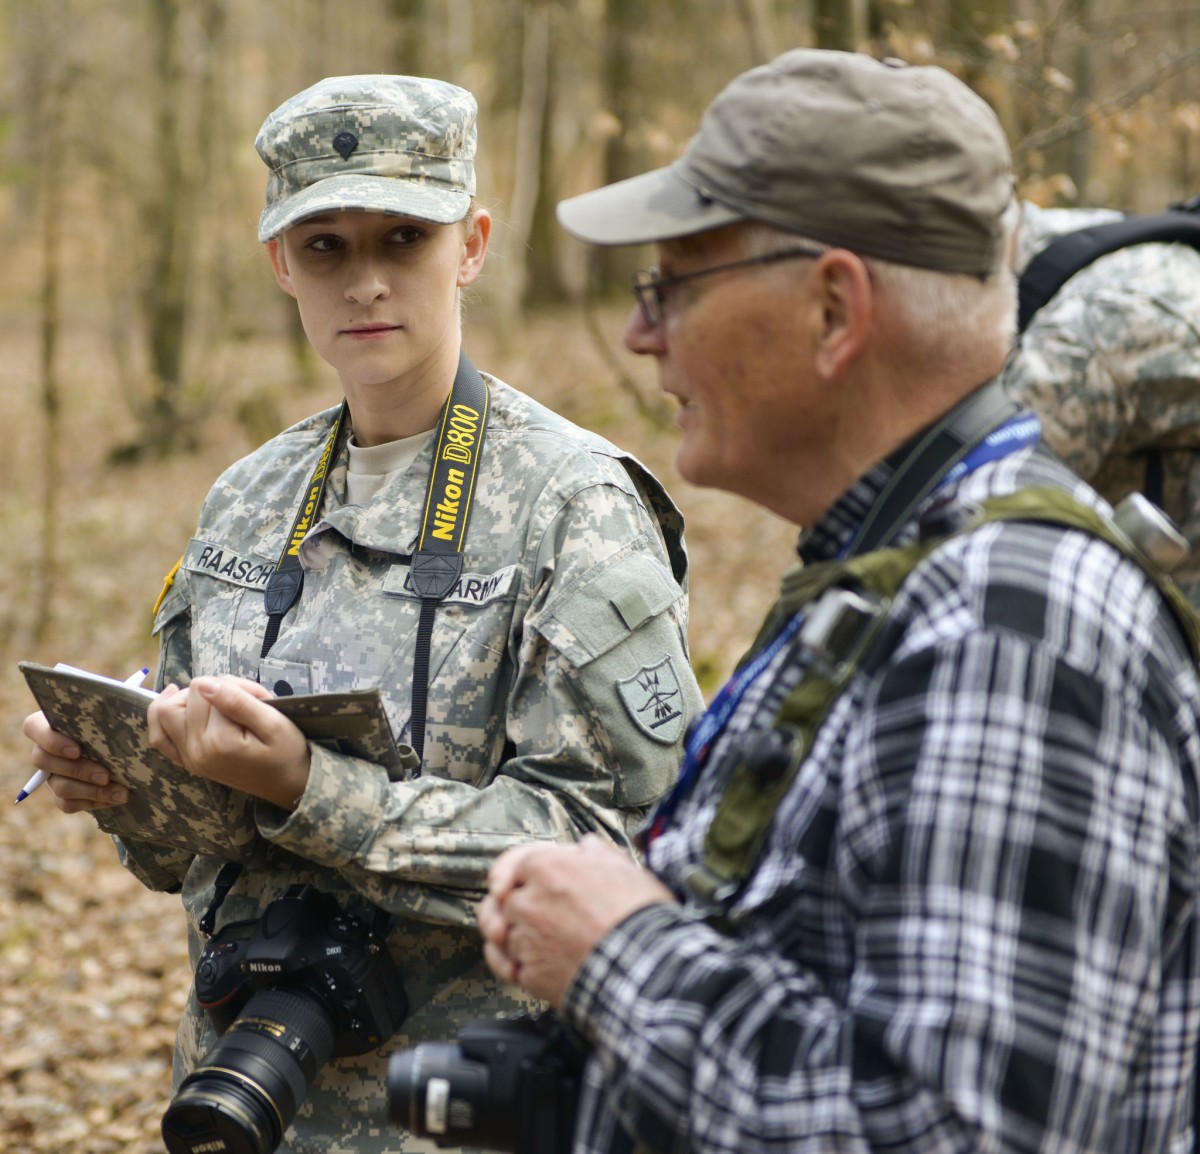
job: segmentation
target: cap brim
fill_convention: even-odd
[[[319,181],[265,209],[260,218],[258,233],[259,240],[264,243],[295,224],[321,213],[344,211],[369,211],[406,216],[439,224],[451,224],[463,219],[470,207],[471,196],[465,191],[404,178],[372,176],[360,173],[349,173]]]
[[[556,215],[563,228],[574,236],[597,245],[630,245],[670,239],[705,231],[745,219],[745,215],[703,195],[672,166],[647,173],[559,202]]]

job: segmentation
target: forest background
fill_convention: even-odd
[[[73,662],[116,677],[155,660],[149,613],[164,576],[189,538],[204,491],[223,467],[290,422],[338,400],[336,380],[308,354],[291,302],[276,289],[254,235],[266,175],[251,145],[262,118],[282,100],[328,74],[408,71],[468,86],[480,102],[479,195],[498,220],[485,278],[468,305],[467,348],[476,363],[640,454],[683,506],[692,558],[692,659],[707,694],[732,668],[790,559],[794,529],[729,497],[689,487],[673,470],[674,435],[652,371],[620,349],[629,271],[646,252],[589,252],[556,229],[552,209],[557,199],[674,159],[712,96],[736,73],[797,45],[846,48],[951,68],[992,102],[1009,132],[1023,193],[1041,203],[1151,210],[1200,191],[1200,4],[1106,0],[79,0],[0,0],[0,389],[8,430],[0,457],[0,778],[13,796],[30,772],[19,721],[33,706],[15,666],[18,659]],[[118,867],[111,845],[86,818],[62,818],[44,793],[3,814],[0,848],[0,1149],[136,1153],[158,1150],[173,1032],[190,981],[177,898],[145,892]]]

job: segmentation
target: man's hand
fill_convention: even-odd
[[[499,855],[489,873],[489,891],[479,908],[478,919],[487,963],[499,979],[511,982],[558,1008],[579,967],[604,936],[633,912],[648,905],[676,900],[666,887],[628,855],[595,836],[589,836],[573,846],[520,846]]]
[[[22,728],[23,735],[34,743],[32,766],[48,775],[46,787],[51,791],[56,807],[64,813],[88,812],[126,803],[129,790],[110,783],[110,775],[104,767],[81,756],[81,751],[74,741],[53,729],[41,711],[26,716]]]
[[[294,810],[307,784],[311,760],[305,737],[293,723],[265,701],[273,695],[251,680],[226,675],[218,677],[196,677],[185,690],[170,685],[148,706],[149,742],[154,748],[195,775],[247,792],[290,811]]]

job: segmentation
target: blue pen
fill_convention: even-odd
[[[18,804],[38,789],[46,780],[48,775],[43,771],[37,770],[20,791],[15,800],[14,804]],[[140,687],[148,673],[148,668],[142,668],[126,679],[123,684],[132,687]]]

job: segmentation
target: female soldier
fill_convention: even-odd
[[[292,1151],[418,1149],[416,1140],[385,1125],[386,1052],[427,1039],[449,1040],[467,1020],[516,1008],[482,965],[474,915],[491,859],[510,844],[600,834],[626,847],[632,826],[673,779],[685,722],[700,700],[685,657],[686,573],[679,516],[656,481],[633,459],[497,380],[478,375],[460,351],[460,292],[481,275],[490,231],[490,214],[474,204],[475,103],[470,93],[444,82],[396,75],[328,78],[289,100],[267,118],[255,143],[270,172],[259,231],[280,288],[296,299],[308,339],[339,376],[346,403],[298,423],[229,469],[216,483],[156,616],[161,696],[150,707],[151,743],[195,775],[251,793],[262,852],[245,868],[126,838],[118,843],[123,862],[151,889],[182,890],[194,965],[212,928],[255,919],[291,885],[310,885],[368,923],[383,910],[390,952],[403,973],[410,1012],[388,1045],[362,1056],[333,1059],[317,1071],[282,1141]],[[393,782],[383,767],[312,743],[264,697],[380,686],[396,737],[417,749],[421,769]],[[34,713],[25,724],[61,811],[91,810],[123,800],[112,785],[92,783],[97,768]],[[193,992],[177,1039],[176,1087],[218,1041]],[[231,1117],[245,1107],[216,1079],[204,1088]]]

